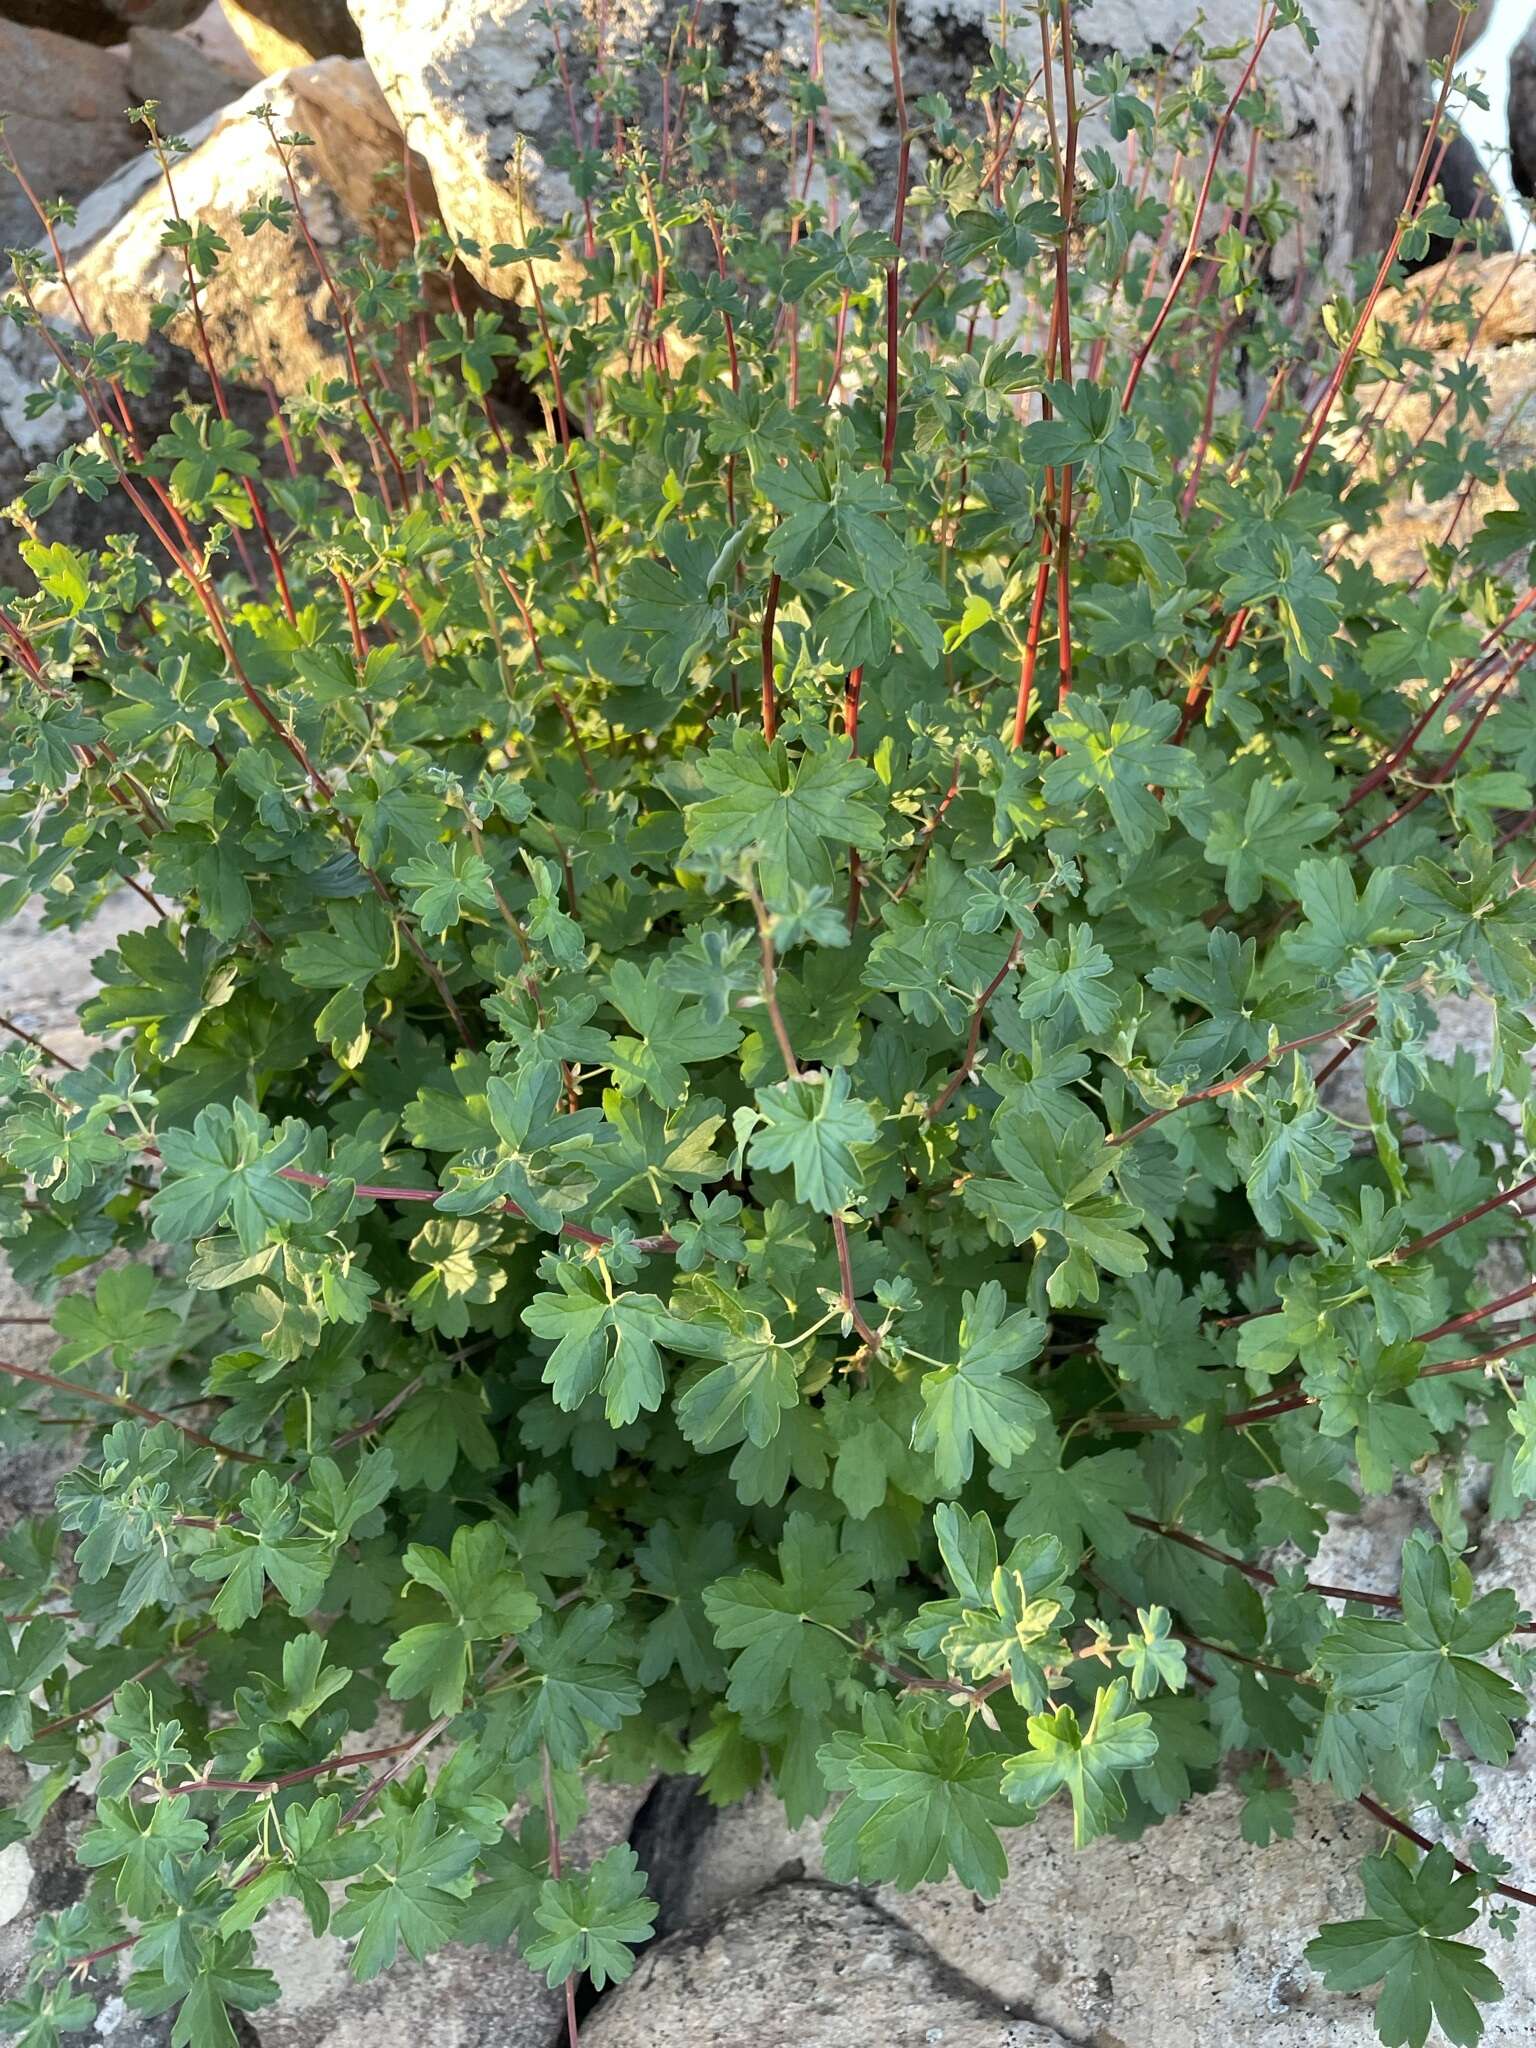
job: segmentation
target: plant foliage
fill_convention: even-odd
[[[904,100],[893,220],[825,113],[837,42],[793,76],[782,203],[746,208],[707,40],[674,40],[668,131],[646,139],[633,74],[572,32],[574,223],[483,254],[518,280],[516,312],[469,301],[436,226],[392,269],[361,247],[322,276],[347,352],[258,438],[214,400],[140,436],[147,350],[63,327],[38,409],[82,406],[91,439],[35,473],[16,513],[33,587],[4,601],[3,907],[75,929],[126,885],[144,918],[101,957],[81,1065],[16,1032],[0,1062],[0,1230],[21,1283],[55,1304],[51,1362],[0,1365],[7,1445],[93,1425],[55,1505],[1,1541],[0,1727],[30,1771],[3,1838],[22,1838],[96,1768],[81,1900],[50,1916],[6,2024],[31,2048],[83,2029],[112,1983],[203,2048],[276,1993],[256,1946],[263,1912],[284,1897],[346,1942],[359,1978],[454,1941],[511,1941],[553,1982],[623,1979],[655,1917],[629,1849],[563,1866],[585,1780],[688,1769],[721,1804],[770,1779],[792,1822],[823,1815],[833,1877],[1000,1891],[1019,1832],[1060,1806],[1078,1843],[1150,1827],[1237,1762],[1253,1842],[1291,1831],[1293,1780],[1363,1802],[1387,1835],[1363,1870],[1368,1916],[1326,1928],[1309,1953],[1340,1991],[1384,1983],[1382,2040],[1474,2042],[1499,1983],[1483,1952],[1527,1894],[1486,1847],[1456,1856],[1475,1759],[1505,1763],[1527,1708],[1529,1623],[1512,1593],[1472,1580],[1461,1480],[1477,1465],[1497,1520],[1536,1496],[1536,1401],[1517,1370],[1533,1289],[1488,1278],[1535,1188],[1527,1005],[1536,989],[1529,475],[1484,523],[1456,514],[1412,581],[1373,568],[1372,537],[1398,497],[1496,474],[1483,381],[1392,288],[1440,218],[1426,195],[1314,319],[1285,278],[1296,213],[1253,169],[1272,112],[1248,54],[1187,49],[1173,72],[1078,61],[1070,11],[1055,1],[992,51],[963,106]],[[1392,1595],[1308,1582],[1327,1521],[1416,1474],[1428,1509]],[[230,249],[175,207],[177,149],[149,118],[188,321]],[[37,534],[56,499],[114,492],[139,525],[94,553]],[[294,137],[270,124],[274,194],[246,234],[302,234]],[[1433,1049],[1442,998],[1487,1012],[1488,1069]],[[22,252],[8,312],[33,322],[56,264]],[[508,379],[542,402],[544,427],[514,429]],[[1259,43],[1310,31],[1278,0]],[[1436,318],[1467,314],[1453,267]]]

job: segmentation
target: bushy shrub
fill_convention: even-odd
[[[105,954],[84,1022],[106,1047],[76,1067],[16,1033],[1,1061],[4,1237],[24,1285],[56,1298],[49,1369],[2,1365],[8,1445],[99,1422],[55,1509],[5,1537],[4,1735],[31,1777],[0,1829],[21,1839],[94,1767],[81,1900],[44,1918],[31,1977],[4,2019],[33,2048],[85,2027],[111,1977],[200,2048],[276,1994],[252,1932],[281,1896],[345,1939],[361,1978],[448,1941],[512,1941],[553,1982],[623,1978],[655,1916],[628,1848],[560,1872],[585,1777],[687,1769],[723,1804],[770,1778],[793,1820],[826,1813],[830,1874],[905,1887],[946,1876],[995,1896],[1014,1832],[1064,1799],[1078,1840],[1145,1829],[1238,1762],[1251,1840],[1290,1832],[1297,1779],[1361,1801],[1385,1829],[1362,1918],[1326,1929],[1309,1954],[1341,1991],[1385,1980],[1382,2039],[1474,2041],[1498,1980],[1462,1932],[1530,1898],[1467,1829],[1475,1759],[1509,1758],[1531,1668],[1516,1596],[1473,1589],[1461,1482],[1477,1462],[1497,1519],[1536,1494],[1536,1398],[1516,1370],[1536,1289],[1484,1278],[1490,1247],[1525,1235],[1533,969],[1530,479],[1480,527],[1458,513],[1411,582],[1371,569],[1371,536],[1397,497],[1492,473],[1480,376],[1383,291],[1445,220],[1421,201],[1383,255],[1321,305],[1273,278],[1296,211],[1254,168],[1268,109],[1251,63],[1079,67],[1065,4],[1018,23],[961,106],[912,105],[887,221],[828,142],[823,55],[793,89],[782,203],[756,222],[737,204],[706,44],[679,33],[663,139],[625,123],[626,74],[600,66],[571,149],[585,220],[490,255],[522,276],[518,313],[448,299],[453,250],[436,228],[390,273],[361,252],[326,278],[350,367],[255,438],[214,403],[139,437],[142,348],[60,329],[50,404],[75,394],[98,431],[30,483],[24,528],[70,492],[119,492],[139,531],[94,553],[28,539],[35,590],[5,602],[5,904],[75,928],[126,883],[146,920]],[[1396,1595],[1308,1582],[1326,1519],[1417,1474],[1438,1535],[1408,1542]],[[1488,1006],[1489,1071],[1430,1055],[1437,998]],[[247,232],[305,234],[285,171],[304,139],[273,133],[274,194]],[[186,321],[227,248],[175,214]],[[510,375],[541,401],[548,431],[516,432],[496,393]],[[12,316],[32,319],[53,260],[19,256]],[[1319,1098],[1345,1065],[1361,1085],[1353,1112]],[[1260,40],[1308,33],[1282,0]]]

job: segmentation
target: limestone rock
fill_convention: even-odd
[[[247,67],[233,69],[208,57],[192,36],[151,28],[135,28],[129,33],[128,86],[135,104],[152,98],[159,102],[158,120],[162,132],[184,136],[215,112],[243,95],[252,81]]]
[[[555,222],[575,206],[562,158],[573,148],[572,123],[551,34],[538,0],[351,0],[366,55],[402,126],[431,168],[448,224],[482,248],[520,240],[531,221]],[[1318,18],[1321,48],[1309,57],[1294,33],[1275,38],[1260,71],[1278,94],[1284,133],[1263,164],[1304,207],[1308,230],[1333,266],[1382,243],[1402,206],[1420,133],[1424,9],[1414,0],[1335,0]],[[809,64],[812,10],[775,0],[714,1],[699,12],[700,33],[721,55],[725,78],[710,111],[732,129],[745,170],[743,198],[760,206],[782,202],[779,186],[752,187],[752,167],[790,119],[783,72]],[[827,23],[828,123],[874,177],[873,215],[887,207],[897,150],[897,126],[882,32],[874,22],[843,19]],[[993,0],[907,0],[902,16],[908,98],[939,90],[958,98],[985,55],[997,19]],[[1142,55],[1172,48],[1189,19],[1183,0],[1101,0],[1079,26],[1086,54]],[[649,134],[659,131],[659,106],[645,103],[676,15],[671,0],[633,0],[609,18],[610,62],[628,67],[643,99],[636,121]],[[1253,31],[1251,0],[1211,0],[1203,28],[1208,46],[1245,44]],[[579,37],[565,41],[578,123],[586,123],[591,101]],[[482,261],[478,274],[487,288],[508,297],[519,288],[514,270],[493,271]]]
[[[261,72],[269,73],[331,55],[354,57],[362,54],[362,42],[345,0],[224,0],[224,13],[244,49]]]
[[[30,904],[7,922],[5,950],[0,955],[0,1013],[79,1064],[95,1045],[79,1027],[77,1010],[98,986],[89,963],[124,931],[152,921],[152,913],[126,889],[113,897],[82,932],[43,928],[37,904]],[[46,1443],[0,1456],[0,1533],[8,1532],[20,1519],[50,1511],[56,1483],[79,1455],[68,1431],[50,1431]],[[45,1368],[56,1343],[51,1328],[11,1318],[38,1315],[40,1307],[17,1282],[5,1257],[0,1255],[0,1323],[5,1329],[6,1355],[18,1364]],[[15,1873],[0,1855],[0,1927],[15,1915],[3,1909],[10,1896],[4,1872]],[[74,1284],[93,1285],[92,1272]]]
[[[523,1963],[514,1950],[444,1949],[417,1964],[403,1953],[395,1967],[368,1984],[357,1984],[347,1967],[345,1951],[332,1935],[316,1940],[301,1909],[293,1901],[280,1901],[263,1920],[258,1961],[275,1974],[283,1990],[279,2002],[255,2015],[261,2048],[438,2048],[550,2048],[564,2011],[564,1999]]]
[[[746,2041],[758,2048],[843,2048],[854,2042],[906,2048],[941,2042],[944,2048],[1064,2048],[1063,2037],[969,1982],[958,1967],[941,1960],[884,1911],[849,1891],[802,1881],[787,1883],[727,1906],[719,1916],[643,1950],[634,1977],[602,1999],[581,2028],[586,2048],[734,2048]]]
[[[218,112],[189,138],[195,145],[174,171],[182,212],[216,228],[231,250],[203,291],[204,311],[216,360],[224,375],[265,374],[283,395],[300,390],[314,373],[330,371],[341,355],[328,297],[298,233],[242,232],[240,214],[282,186],[282,171],[266,131],[253,112],[261,103],[273,106],[279,133],[296,129],[313,137],[315,146],[294,152],[294,168],[311,228],[323,252],[337,252],[364,231],[375,232],[386,265],[408,246],[409,228],[388,175],[403,159],[400,133],[364,63],[333,57],[264,82]],[[134,163],[93,193],[81,210],[69,244],[74,283],[91,324],[142,342],[149,336],[152,305],[182,289],[178,252],[161,248],[165,196],[153,163]],[[182,315],[169,328],[170,339],[189,351],[194,340],[189,315]],[[416,190],[417,204],[430,211],[430,194],[423,179]]]
[[[208,0],[0,0],[0,18],[29,27],[49,29],[60,35],[103,46],[120,43],[132,26],[143,26],[173,30],[185,26],[202,12]]]
[[[252,113],[264,101],[274,106],[279,132],[299,130],[315,137],[316,147],[296,152],[295,171],[315,240],[328,255],[340,251],[366,229],[375,229],[388,263],[409,240],[404,208],[389,175],[403,159],[400,132],[363,62],[335,57],[264,82],[215,114],[188,138],[194,146],[175,171],[183,211],[210,223],[230,246],[217,276],[204,287],[203,305],[215,361],[232,386],[231,401],[240,424],[261,430],[268,403],[255,389],[263,376],[282,397],[300,390],[315,373],[334,375],[342,359],[329,298],[299,233],[242,232],[240,214],[281,187],[281,171],[266,132]],[[209,389],[196,354],[190,315],[181,314],[163,337],[151,333],[152,307],[182,291],[181,259],[161,246],[166,201],[153,161],[139,156],[90,194],[62,239],[76,296],[92,329],[150,343],[160,368],[153,390],[133,404],[141,432],[152,441],[184,393],[206,400]],[[45,346],[29,331],[8,328],[0,336],[0,503],[16,495],[31,469],[89,433],[91,424],[77,405],[28,420],[24,400],[52,367]],[[137,528],[132,511],[115,491],[99,507],[68,494],[42,523],[45,538],[96,547],[107,533]],[[8,535],[0,539],[0,576],[27,581]],[[75,324],[70,302],[54,287],[45,305],[57,327]],[[434,211],[430,186],[417,169],[413,192],[423,216]]]
[[[1414,324],[1423,293],[1442,298],[1464,285],[1471,288],[1470,319],[1428,323],[1419,331],[1420,344],[1444,350],[1448,362],[1459,365],[1464,356],[1488,382],[1491,412],[1479,431],[1499,449],[1500,474],[1526,468],[1536,457],[1536,420],[1528,401],[1536,373],[1536,256],[1464,255],[1417,274],[1398,292],[1383,295],[1379,316],[1406,333]],[[1460,492],[1428,504],[1418,496],[1393,506],[1381,531],[1368,537],[1358,550],[1384,578],[1415,577],[1423,567],[1425,547],[1441,541],[1462,497]],[[1514,502],[1503,483],[1474,485],[1455,523],[1455,537],[1464,540],[1478,530],[1488,512]],[[1418,396],[1406,396],[1393,412],[1393,427],[1412,439],[1428,429],[1433,404]]]
[[[179,33],[211,62],[238,73],[247,85],[254,83],[263,74],[250,57],[236,33],[220,0],[209,0],[203,11]]]
[[[877,1906],[985,1995],[1072,2040],[1134,2044],[1134,2048],[1223,2048],[1275,2038],[1289,2048],[1368,2048],[1376,2040],[1368,2001],[1329,1993],[1302,1955],[1321,1921],[1359,1913],[1358,1862],[1376,1846],[1380,1833],[1362,1814],[1302,1785],[1293,1840],[1258,1849],[1240,1839],[1240,1795],[1228,1786],[1196,1800],[1134,1843],[1105,1839],[1082,1852],[1072,1848],[1070,1814],[1050,1807],[1033,1826],[1010,1837],[1011,1874],[998,1900],[986,1906],[953,1882],[902,1893],[881,1889],[871,1894]],[[820,1872],[819,1829],[813,1824],[792,1833],[773,1799],[759,1796],[714,1818],[685,1850],[679,1876],[659,1845],[646,1845],[672,1920],[686,1923],[788,1873]],[[1490,2028],[1488,2043],[1512,2044],[1526,2035]]]
[[[128,65],[120,52],[94,47],[40,27],[28,27],[0,18],[0,110],[5,113],[7,141],[40,200],[79,200],[138,152],[139,142],[124,112],[132,98]],[[0,247],[27,244],[42,238],[35,210],[8,172],[0,185]]]

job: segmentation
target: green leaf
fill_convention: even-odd
[[[413,1626],[385,1650],[384,1660],[391,1668],[388,1690],[393,1698],[414,1698],[426,1692],[428,1711],[434,1715],[458,1712],[473,1670],[473,1644],[516,1635],[536,1621],[540,1607],[519,1573],[506,1565],[506,1538],[496,1522],[482,1522],[455,1530],[450,1555],[432,1546],[410,1545],[404,1555],[408,1577],[436,1593],[447,1605],[453,1619]]]
[[[983,1176],[967,1181],[962,1194],[967,1206],[999,1226],[1016,1246],[1040,1236],[1053,1256],[1055,1239],[1064,1248],[1047,1281],[1048,1297],[1058,1308],[1099,1299],[1098,1269],[1126,1277],[1142,1272],[1146,1262],[1145,1246],[1133,1233],[1143,1213],[1106,1188],[1117,1161],[1092,1113],[1079,1108],[1062,1127],[1042,1115],[1006,1111],[998,1116],[992,1134],[992,1153],[1007,1179]]]
[[[1020,1370],[1038,1355],[1045,1338],[1045,1325],[1024,1310],[1008,1315],[1006,1297],[1000,1283],[988,1280],[976,1294],[964,1293],[958,1360],[925,1375],[921,1384],[922,1412],[913,1430],[913,1448],[931,1454],[940,1490],[955,1492],[970,1478],[976,1444],[1005,1469],[1016,1454],[1028,1450],[1040,1425],[1049,1420],[1049,1411],[1041,1396],[1016,1377]]]
[[[553,1267],[559,1291],[536,1294],[523,1311],[523,1322],[537,1336],[554,1343],[542,1375],[561,1408],[578,1410],[591,1395],[601,1392],[609,1425],[617,1428],[660,1406],[665,1384],[659,1349],[661,1343],[690,1354],[701,1348],[696,1334],[651,1294],[609,1294],[599,1273],[564,1259]]]
[[[1171,822],[1169,810],[1152,794],[1155,788],[1182,790],[1200,781],[1198,768],[1186,749],[1168,743],[1178,723],[1177,709],[1137,687],[1122,701],[1096,701],[1074,692],[1067,707],[1048,720],[1048,729],[1059,751],[1044,769],[1043,788],[1049,805],[1074,808],[1095,796],[1103,801],[1129,855],[1144,853]]]
[[[1441,1723],[1454,1722],[1472,1753],[1486,1762],[1505,1762],[1513,1750],[1515,1735],[1511,1722],[1523,1720],[1526,1710],[1523,1694],[1480,1659],[1510,1634],[1518,1621],[1519,1605],[1510,1591],[1492,1592],[1472,1600],[1464,1567],[1453,1568],[1443,1548],[1416,1534],[1404,1545],[1399,1619],[1339,1618],[1321,1640],[1316,1658],[1341,1700],[1387,1709],[1396,1727],[1396,1744],[1402,1756],[1426,1764],[1435,1754]]]
[[[223,1583],[208,1612],[222,1630],[234,1631],[259,1614],[269,1582],[296,1616],[311,1613],[318,1604],[330,1571],[332,1552],[325,1543],[300,1532],[300,1502],[293,1489],[266,1472],[258,1474],[244,1498],[242,1522],[218,1525],[207,1551],[194,1559],[192,1569],[197,1578]]]
[[[747,855],[757,866],[765,894],[776,899],[796,887],[828,886],[833,878],[831,848],[850,844],[867,853],[879,849],[884,835],[880,815],[863,800],[875,786],[867,764],[851,758],[846,743],[833,743],[794,760],[782,740],[767,746],[760,736],[743,727],[728,749],[716,745],[699,761],[699,775],[710,797],[687,806],[687,835],[690,852],[704,860],[728,865]]]
[[[733,1337],[726,1342],[724,1360],[694,1381],[676,1400],[676,1421],[689,1443],[699,1450],[717,1450],[747,1440],[762,1449],[778,1434],[782,1412],[797,1405],[799,1391],[794,1361],[789,1352],[765,1335]]]
[[[17,1630],[10,1624],[0,1624],[0,1745],[11,1750],[23,1750],[31,1741],[34,1722],[31,1694],[64,1662],[70,1634],[64,1622],[37,1618]]]
[[[243,1249],[253,1251],[266,1241],[272,1227],[308,1220],[311,1199],[303,1187],[284,1177],[284,1171],[303,1151],[306,1135],[302,1126],[291,1119],[275,1134],[267,1120],[241,1100],[229,1108],[214,1104],[199,1112],[191,1131],[167,1130],[159,1138],[166,1178],[151,1205],[158,1230],[172,1241],[184,1242],[208,1233],[228,1216]]]
[[[557,1769],[577,1768],[601,1733],[618,1730],[626,1717],[638,1711],[644,1697],[632,1674],[615,1656],[615,1609],[604,1601],[578,1606],[563,1618],[546,1616],[521,1639],[520,1647],[530,1675],[520,1687],[507,1712],[513,1754],[520,1757],[536,1756],[546,1746]]]
[[[346,1902],[335,1915],[335,1931],[344,1938],[357,1937],[351,1961],[354,1976],[365,1982],[393,1964],[401,1942],[418,1961],[453,1938],[473,1882],[469,1874],[478,1849],[474,1838],[452,1827],[439,1829],[436,1802],[428,1797],[413,1811],[376,1823],[377,1853],[371,1873],[346,1886]]]
[[[467,841],[453,841],[446,845],[432,844],[394,870],[395,880],[408,892],[412,909],[427,936],[440,936],[454,928],[467,917],[495,911],[496,901],[492,870]]]
[[[854,1203],[865,1181],[856,1148],[873,1143],[878,1127],[872,1107],[850,1095],[850,1080],[846,1068],[834,1068],[822,1072],[785,1080],[757,1092],[756,1101],[763,1122],[748,1144],[750,1161],[770,1171],[793,1169],[796,1199],[823,1214],[832,1214]]]
[[[1090,1723],[1084,1730],[1070,1705],[1029,1718],[1030,1750],[1005,1761],[1003,1783],[1008,1796],[1038,1812],[1060,1789],[1066,1789],[1072,1804],[1075,1846],[1082,1847],[1125,1817],[1127,1806],[1122,1780],[1125,1773],[1149,1762],[1158,1747],[1152,1721],[1145,1712],[1127,1710],[1128,1687],[1122,1678],[1098,1690]]]
[[[1473,2048],[1485,2032],[1478,2006],[1503,1996],[1503,1985],[1483,1961],[1483,1949],[1452,1939],[1476,1921],[1481,1903],[1475,1878],[1457,1874],[1448,1850],[1437,1844],[1412,1871],[1392,1849],[1364,1862],[1360,1876],[1373,1917],[1329,1924],[1307,1947],[1306,1956],[1332,1989],[1354,1993],[1380,1981],[1384,1985],[1376,2006],[1376,2025],[1385,2048],[1423,2048],[1433,2024],[1458,2048]]]
[[[910,1709],[897,1723],[890,1739],[842,1739],[820,1753],[828,1781],[846,1786],[848,1792],[827,1829],[824,1850],[829,1876],[839,1881],[889,1882],[904,1890],[943,1879],[950,1872],[984,1900],[997,1897],[1007,1872],[1007,1860],[997,1828],[1015,1823],[1018,1816],[1000,1790],[1000,1769],[996,1757],[970,1754],[962,1722],[952,1719],[933,1728]]]
[[[531,1968],[543,1970],[551,1987],[580,1972],[589,1975],[596,1991],[625,1980],[634,1970],[634,1949],[651,1937],[658,1907],[644,1896],[646,1879],[632,1847],[622,1843],[611,1846],[578,1878],[545,1881],[533,1912],[543,1934],[525,1947],[524,1957]]]
[[[208,1834],[204,1824],[190,1814],[190,1801],[184,1796],[163,1796],[142,1807],[129,1798],[99,1800],[95,1824],[82,1837],[76,1854],[87,1868],[113,1870],[113,1893],[120,1907],[139,1919],[148,1917],[162,1897],[162,1867],[168,1857],[187,1857],[202,1848]]]
[[[770,1713],[785,1701],[798,1712],[815,1715],[827,1711],[834,1681],[847,1669],[849,1652],[837,1635],[869,1608],[869,1596],[861,1589],[864,1575],[855,1559],[837,1556],[834,1532],[797,1511],[789,1516],[778,1550],[778,1576],[757,1568],[718,1582],[704,1593],[704,1605],[721,1648],[735,1651],[726,1701],[735,1711],[760,1716]]]

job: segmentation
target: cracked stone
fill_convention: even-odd
[[[1066,2048],[1065,2036],[980,1986],[878,1906],[850,1891],[802,1879],[733,1902],[712,1918],[643,1950],[634,1977],[604,1997],[581,2027],[584,2048],[740,2048],[844,2048],[855,2041],[885,2048]]]
[[[402,127],[429,164],[448,225],[487,252],[470,266],[487,290],[511,297],[524,288],[520,265],[497,269],[486,260],[494,243],[520,244],[533,223],[553,224],[577,202],[564,162],[572,145],[571,120],[546,11],[534,0],[350,0],[366,55]],[[1303,196],[1307,236],[1335,266],[1384,240],[1403,201],[1420,135],[1424,8],[1410,0],[1333,0],[1317,15],[1321,48],[1310,56],[1293,33],[1274,38],[1259,72],[1276,93],[1280,127],[1260,174]],[[813,9],[774,0],[716,0],[693,17],[721,58],[722,76],[711,97],[711,117],[729,127],[742,168],[742,202],[760,209],[782,203],[782,189],[766,182],[769,138],[782,138],[790,119],[784,72],[809,67]],[[824,16],[830,100],[822,121],[873,176],[868,215],[883,222],[891,204],[898,131],[884,40],[877,21]],[[962,96],[996,29],[996,0],[907,0],[901,10],[907,97]],[[660,100],[644,58],[664,56],[677,14],[670,0],[626,0],[597,9],[587,0],[588,18],[600,11],[611,58],[653,102],[639,108],[637,126],[655,132]],[[1135,58],[1174,49],[1188,25],[1185,0],[1098,0],[1086,46]],[[1208,48],[1243,46],[1253,33],[1252,0],[1208,0],[1202,22]],[[579,122],[590,103],[584,33],[563,41]],[[1277,275],[1293,259],[1277,251]]]
[[[1008,1838],[1012,1870],[999,1898],[988,1905],[955,1883],[924,1886],[909,1894],[882,1887],[862,1894],[982,1993],[1064,2039],[1105,2048],[1228,2048],[1273,2037],[1287,2048],[1370,2048],[1376,2039],[1368,2000],[1329,1993],[1304,1960],[1303,1950],[1321,1922],[1359,1913],[1358,1862],[1376,1846],[1380,1832],[1357,1810],[1301,1785],[1294,1838],[1260,1849],[1241,1841],[1237,1789],[1223,1785],[1133,1842],[1107,1838],[1076,1852],[1067,1809],[1048,1808],[1036,1823]],[[672,1926],[730,1907],[795,1864],[813,1880],[821,1869],[819,1827],[790,1831],[775,1800],[761,1794],[710,1819],[674,1862],[662,1840],[639,1845]],[[1531,2039],[1528,2029],[1496,2032],[1505,2015],[1496,2012],[1487,2039],[1503,2048]]]

